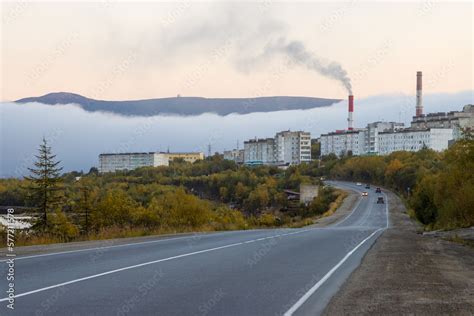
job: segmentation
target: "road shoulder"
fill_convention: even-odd
[[[345,189],[339,189],[345,191],[348,195],[344,199],[342,203],[333,214],[323,217],[317,219],[314,224],[306,227],[324,227],[335,224],[350,214],[356,205],[360,198],[360,193],[349,189],[343,188]]]
[[[472,248],[429,236],[418,234],[419,226],[407,216],[405,207],[398,197],[392,193],[387,193],[390,209],[390,218],[392,226],[383,233],[376,241],[359,266],[329,303],[325,311],[326,315],[359,314],[444,314],[469,315],[474,308],[474,252]]]

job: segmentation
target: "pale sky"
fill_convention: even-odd
[[[1,45],[1,100],[5,101],[60,91],[72,92],[96,99],[119,100],[177,96],[234,97],[249,97],[283,95],[346,98],[347,92],[337,80],[326,77],[299,64],[286,64],[284,53],[264,58],[259,58],[266,48],[283,38],[286,42],[299,41],[324,64],[337,62],[346,70],[351,80],[356,98],[389,93],[414,93],[416,71],[423,71],[425,93],[451,92],[473,90],[473,3],[402,2],[277,2],[269,0],[257,3],[201,2],[155,2],[133,3],[110,1],[67,3],[55,2],[2,2]]]

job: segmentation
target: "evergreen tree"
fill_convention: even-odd
[[[61,181],[60,174],[62,167],[58,167],[60,161],[55,161],[56,155],[52,155],[51,148],[44,137],[39,149],[39,154],[35,156],[37,160],[34,164],[35,168],[28,168],[31,173],[31,177],[24,177],[28,180],[32,182],[32,186],[30,188],[33,199],[38,208],[41,211],[42,217],[38,225],[44,228],[48,225],[48,211],[51,211],[58,203],[60,199],[59,193],[60,187],[59,185]]]

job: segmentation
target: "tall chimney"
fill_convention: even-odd
[[[354,102],[354,97],[353,95],[349,95],[348,100],[348,130],[353,130],[353,120]]]
[[[417,78],[416,105],[416,115],[417,117],[423,115],[422,95],[422,73],[423,72],[419,71],[417,73]]]

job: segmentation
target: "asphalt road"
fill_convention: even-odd
[[[353,184],[336,183],[357,191],[369,191],[369,196],[360,199],[350,214],[334,225],[324,228],[278,229],[227,232],[167,238],[129,244],[109,246],[106,240],[100,248],[19,257],[15,258],[15,294],[14,311],[8,310],[7,283],[8,263],[2,262],[0,315],[220,315],[313,315],[322,313],[330,299],[360,262],[363,256],[377,238],[389,224],[387,204],[376,204],[376,192]]]

